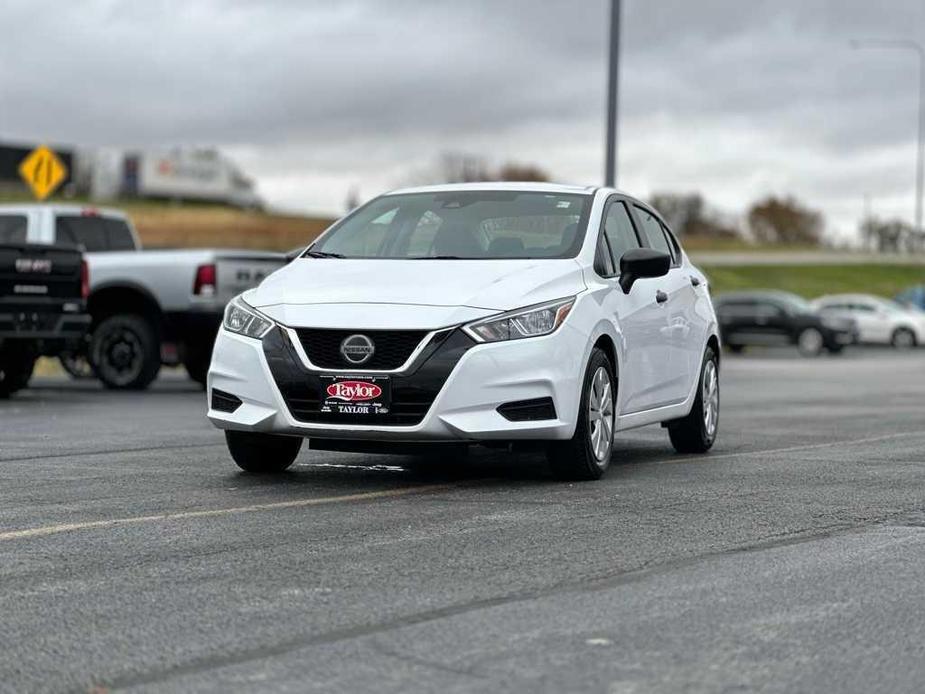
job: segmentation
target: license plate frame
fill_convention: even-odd
[[[362,418],[388,414],[391,408],[391,378],[387,376],[374,376],[346,374],[342,375],[321,375],[320,412],[348,418]]]

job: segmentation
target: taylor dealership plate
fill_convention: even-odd
[[[321,376],[321,412],[348,415],[376,415],[389,413],[391,399],[391,383],[389,377]]]

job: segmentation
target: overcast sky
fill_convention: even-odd
[[[597,184],[602,177],[608,3],[604,0],[492,0],[266,1],[224,0],[172,2],[4,0],[0,9],[0,139],[120,146],[219,145],[258,181],[261,194],[276,207],[340,214],[350,186],[357,186],[363,200],[406,181],[446,150],[478,154],[494,162],[509,160],[538,164],[560,181]],[[701,191],[709,202],[730,213],[741,213],[751,200],[770,193],[794,195],[825,213],[831,233],[853,234],[868,194],[875,214],[912,219],[918,66],[912,50],[850,50],[849,38],[925,39],[925,1],[742,1],[624,0],[619,171],[619,186],[643,197],[653,191]]]

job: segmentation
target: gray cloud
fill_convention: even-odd
[[[11,28],[0,47],[0,137],[116,145],[215,144],[228,148],[255,175],[272,203],[306,209],[338,211],[351,184],[368,196],[388,187],[444,150],[470,151],[493,158],[537,162],[563,180],[594,184],[601,177],[607,2],[542,2],[522,0],[308,2],[304,1],[94,2],[44,4],[9,0],[0,9],[0,23]],[[876,212],[909,216],[912,206],[917,70],[912,53],[849,49],[852,37],[921,38],[925,10],[920,2],[896,0],[880,7],[864,1],[701,2],[625,0],[621,110],[621,184],[639,195],[655,189],[697,189],[731,211],[741,210],[754,196],[791,192],[826,212],[834,229],[853,230],[865,193],[872,196]]]

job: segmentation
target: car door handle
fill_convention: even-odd
[[[661,290],[657,290],[656,295],[656,302],[660,304],[665,303],[668,299],[668,294]]]
[[[701,283],[700,279],[695,276],[690,276],[690,279],[692,286],[696,287],[700,286]]]

